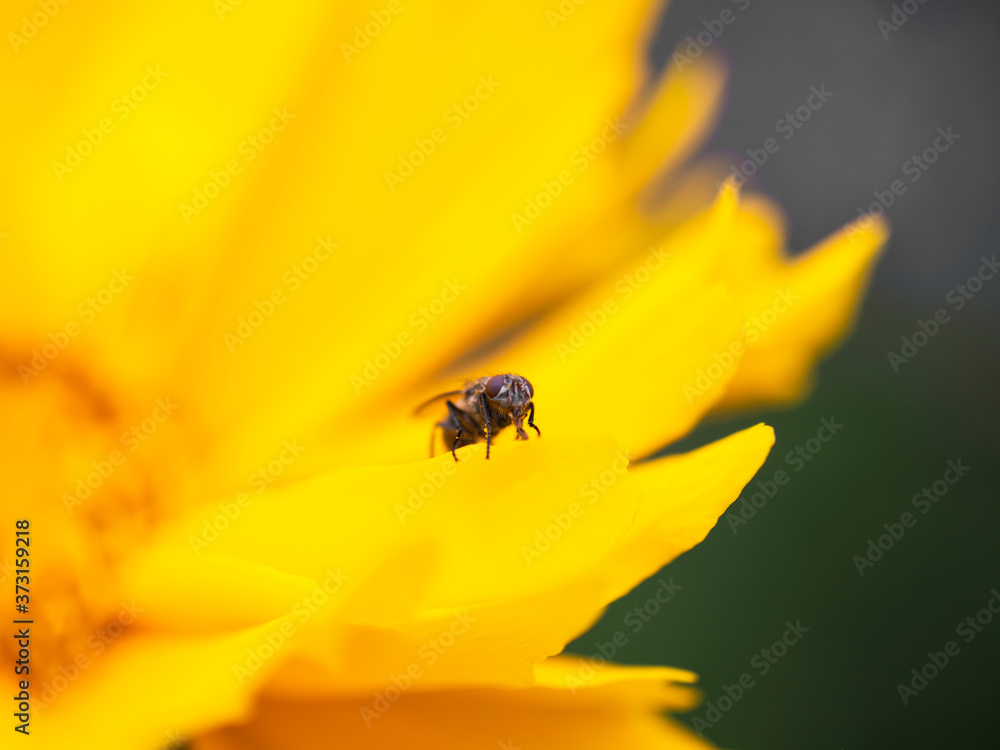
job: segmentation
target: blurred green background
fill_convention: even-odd
[[[761,420],[774,426],[778,440],[767,462],[729,514],[780,469],[791,477],[750,520],[736,528],[724,517],[704,542],[661,571],[681,589],[646,623],[634,615],[660,588],[657,575],[611,607],[598,626],[569,646],[572,652],[590,656],[618,630],[628,638],[614,659],[629,664],[667,664],[697,671],[706,699],[714,705],[748,672],[754,683],[717,715],[705,705],[682,718],[715,744],[748,750],[786,748],[977,748],[998,746],[992,714],[998,700],[995,671],[1000,664],[1000,613],[976,630],[955,630],[1000,591],[1000,507],[998,503],[1000,274],[957,311],[946,295],[1000,250],[996,72],[1000,69],[1000,10],[995,3],[751,0],[679,1],[665,13],[652,55],[660,63],[729,7],[737,16],[711,43],[733,66],[728,109],[710,150],[729,154],[734,163],[774,133],[775,120],[805,101],[810,86],[825,84],[835,95],[757,173],[748,185],[773,195],[789,214],[791,247],[800,251],[859,214],[900,175],[905,161],[931,144],[937,128],[950,126],[962,137],[886,211],[894,231],[851,339],[822,365],[814,395],[794,409],[708,423],[670,452],[689,449]],[[887,356],[942,307],[952,318],[896,373]],[[960,652],[905,705],[897,690],[952,640]],[[916,522],[861,576],[854,560],[907,511]],[[912,497],[942,478],[950,459],[971,469],[924,514]],[[787,454],[816,436],[822,420],[832,418],[844,427],[807,462],[788,461]],[[787,620],[809,630],[762,674],[766,649],[784,633]],[[896,5],[916,10],[896,30],[886,30]]]

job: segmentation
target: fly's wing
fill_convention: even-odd
[[[427,400],[415,408],[413,412],[413,416],[418,416],[430,406],[446,398],[464,393],[464,390],[460,389],[447,392],[441,393]]]

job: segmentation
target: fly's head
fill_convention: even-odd
[[[491,376],[485,383],[485,395],[490,404],[497,410],[508,415],[516,430],[519,439],[528,439],[523,427],[523,420],[530,415],[530,410],[534,393],[532,385],[526,378],[515,374],[508,373]]]

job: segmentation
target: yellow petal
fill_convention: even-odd
[[[737,204],[736,191],[727,186],[710,210],[686,223],[640,257],[630,260],[542,320],[519,342],[484,365],[483,372],[517,371],[529,378],[535,387],[539,424],[543,418],[557,432],[613,434],[632,456],[644,456],[688,431],[722,394],[729,378],[737,371],[738,355],[729,355],[720,366],[719,355],[729,353],[741,338],[742,320],[726,289],[713,284],[713,272],[728,242]]]
[[[33,746],[53,750],[79,746],[82,738],[107,750],[132,750],[139,747],[160,748],[177,739],[221,724],[246,719],[253,695],[280,660],[276,657],[259,661],[254,670],[234,671],[234,667],[244,664],[248,648],[259,648],[265,634],[281,627],[282,619],[258,628],[223,634],[185,638],[136,635],[128,632],[111,641],[94,634],[75,660],[64,664],[62,673],[44,682],[33,682],[33,715],[30,729]],[[110,709],[116,714],[115,722],[101,719]],[[141,624],[142,612],[135,617]]]
[[[739,355],[732,352],[742,340],[742,316],[727,289],[713,283],[728,244],[737,198],[734,189],[726,188],[711,209],[690,220],[638,257],[630,259],[535,324],[523,337],[496,355],[466,364],[468,375],[518,371],[535,385],[536,421],[545,437],[564,434],[614,434],[630,456],[645,456],[689,430],[724,393],[728,380],[736,373]],[[415,417],[411,409],[432,392],[411,393],[388,403],[397,413],[382,421],[360,409],[350,418],[351,430],[332,429],[303,441],[321,446],[292,469],[304,473],[321,464],[361,462],[376,454],[386,462],[411,460],[425,454],[433,424],[444,415],[442,404]],[[451,390],[462,383],[442,380],[436,391]]]
[[[637,464],[632,471],[642,490],[643,500],[635,522],[628,532],[617,544],[609,557],[630,574],[622,574],[623,586],[613,596],[621,595],[631,588],[630,580],[641,580],[654,573],[673,557],[701,542],[725,510],[737,497],[765,460],[775,440],[773,428],[760,424],[688,453]]]
[[[127,565],[122,573],[122,590],[126,598],[134,598],[144,604],[143,628],[160,630],[169,633],[230,631],[262,624],[288,614],[298,601],[312,593],[319,583],[307,577],[284,573],[270,567],[212,551],[203,537],[212,524],[229,525],[226,510],[240,508],[236,503],[224,503],[215,508],[218,512],[203,525],[201,535],[188,534],[188,546],[157,550],[157,554],[141,553]]]
[[[702,539],[761,464],[774,437],[769,427],[757,426],[693,453],[666,458],[626,471],[627,459],[606,441],[557,438],[504,445],[486,462],[482,445],[464,449],[459,464],[448,455],[434,460],[388,467],[338,470],[315,480],[260,496],[211,541],[211,552],[271,571],[261,582],[304,577],[318,583],[327,570],[343,570],[350,582],[304,634],[293,641],[273,689],[283,696],[334,695],[377,688],[415,662],[423,671],[422,689],[452,685],[526,685],[532,664],[553,654],[590,625],[608,603]],[[211,586],[227,586],[228,566],[173,565],[192,534],[203,534],[206,518],[195,515],[159,542],[139,570],[162,570],[171,580],[156,587],[151,572],[139,577],[153,624],[178,622],[186,610],[182,599],[172,593],[192,586],[207,623],[245,622],[229,612],[274,614],[263,603],[279,600],[279,594],[262,596],[260,604],[242,606],[223,589],[213,610]],[[293,548],[277,540],[295,538]]]
[[[113,372],[114,390],[165,388],[201,421],[204,465],[237,483],[273,450],[261,436],[299,434],[360,401],[351,378],[403,331],[416,335],[413,345],[360,396],[381,405],[380,393],[409,384],[506,321],[503,311],[481,302],[495,287],[496,258],[524,268],[524,282],[530,284],[534,259],[607,194],[614,177],[606,166],[588,169],[539,224],[533,240],[514,231],[510,215],[570,162],[624,107],[639,85],[634,44],[645,15],[645,2],[583,8],[567,24],[552,29],[537,3],[510,4],[453,14],[443,29],[436,7],[408,6],[356,57],[343,51],[382,8],[378,3],[331,9],[323,2],[306,3],[290,13],[263,6],[242,6],[221,20],[213,6],[192,1],[172,5],[169,14],[132,8],[68,11],[20,50],[0,92],[32,116],[4,121],[4,142],[19,144],[10,167],[17,190],[0,193],[13,208],[3,277],[19,280],[0,296],[0,331],[17,339],[18,358],[78,316],[77,309],[121,268],[135,277],[62,356],[80,371]],[[390,191],[384,175],[438,126],[448,137],[404,186]],[[106,116],[114,127],[79,167],[59,181],[50,166]],[[438,298],[453,278],[468,291],[425,331],[409,321]],[[340,246],[304,283],[294,280],[322,236]],[[53,48],[68,50],[86,66],[70,77],[44,53]],[[139,107],[121,116],[122,96],[147,79],[150,87]],[[178,206],[195,206],[195,190],[214,194],[218,182],[227,183],[186,222]],[[456,113],[468,96],[480,102],[468,117]],[[273,123],[278,133],[265,132],[260,150],[248,141]],[[145,70],[151,59],[162,66],[162,81]],[[20,11],[10,8],[7,28],[20,27]],[[287,295],[282,303],[270,301],[274,290]],[[230,160],[241,170],[225,177]],[[267,323],[239,328],[248,319]]]
[[[727,271],[733,293],[738,298],[746,321],[746,353],[718,409],[727,410],[761,404],[785,403],[801,398],[811,385],[812,370],[818,358],[838,342],[853,323],[873,265],[889,233],[886,223],[880,219],[851,224],[800,256],[791,259],[785,258],[779,220],[766,201],[749,200],[737,221],[739,228],[735,236],[742,240],[733,246]]]
[[[405,666],[427,641],[450,629],[469,607],[476,623],[438,665],[438,680],[524,680],[530,663],[561,649],[566,640],[560,633],[573,633],[586,626],[600,606],[582,592],[568,591],[572,606],[525,622],[522,606],[527,599],[548,599],[581,569],[597,569],[605,553],[633,520],[637,501],[627,476],[584,511],[580,487],[592,477],[597,466],[615,466],[624,473],[626,462],[609,439],[552,439],[496,448],[487,463],[482,444],[462,451],[463,460],[457,463],[448,455],[412,464],[338,470],[308,482],[258,496],[212,538],[199,559],[219,555],[273,571],[265,581],[290,576],[320,582],[329,570],[341,570],[350,580],[336,606],[325,609],[333,629],[349,642],[341,654],[331,653],[332,644],[298,638],[296,646],[328,669],[337,669],[341,684],[380,682],[390,667]],[[174,561],[191,550],[190,537],[203,538],[219,513],[217,507],[190,516],[162,538],[138,565],[141,591],[159,623],[179,622],[186,610],[180,593],[192,578],[197,600],[211,607],[209,585],[226,586],[230,569],[215,562],[200,571],[197,561],[178,566]],[[280,594],[264,596],[259,604],[241,606],[222,590],[215,605],[223,612],[206,612],[206,622],[232,623],[234,606],[243,618],[257,612],[270,613],[265,601],[280,602]],[[535,550],[538,535],[574,512],[573,528],[550,555]],[[365,606],[375,592],[395,603],[400,600],[389,593],[403,587],[419,592],[404,610]],[[401,555],[415,547],[426,565],[419,581],[408,576],[422,567],[411,565],[400,575]],[[506,477],[503,486],[496,485],[496,476]],[[157,574],[170,580],[156,584]]]
[[[195,738],[195,750],[237,750],[243,748],[306,750],[328,747],[331,736],[347,748],[399,748],[482,747],[515,750],[522,748],[596,748],[623,747],[703,749],[709,747],[687,730],[657,715],[660,710],[686,710],[692,706],[693,691],[681,685],[663,684],[666,680],[687,680],[691,675],[664,668],[630,668],[605,665],[571,690],[565,680],[586,672],[588,665],[575,660],[560,659],[538,665],[536,686],[516,690],[476,689],[458,691],[418,692],[419,677],[402,691],[385,689],[373,694],[336,700],[287,702],[280,699],[263,699],[252,722]]]
[[[711,56],[706,56],[686,66],[669,65],[659,84],[659,88],[652,97],[652,103],[639,125],[635,134],[626,141],[623,167],[628,181],[637,186],[645,185],[658,172],[662,173],[675,168],[699,145],[711,130],[721,102],[726,73],[721,61]]]

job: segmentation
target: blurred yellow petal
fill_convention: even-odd
[[[668,66],[635,134],[626,141],[623,168],[629,181],[638,186],[646,185],[657,173],[664,173],[677,167],[702,141],[710,130],[720,105],[727,72],[719,60],[711,56],[706,56],[688,66]]]
[[[739,301],[746,321],[746,351],[738,370],[718,408],[728,410],[764,404],[781,404],[800,399],[811,386],[815,361],[841,340],[853,323],[874,264],[889,234],[885,221],[876,218],[851,224],[801,255],[790,259],[784,256],[780,220],[766,201],[748,200],[738,220],[740,241],[728,258],[729,287]]]
[[[484,365],[484,372],[516,369],[529,376],[538,391],[553,396],[539,400],[538,419],[554,423],[556,431],[599,431],[615,435],[631,457],[645,456],[688,431],[721,396],[738,367],[738,357],[731,356],[724,367],[717,363],[717,353],[729,351],[741,337],[742,316],[726,287],[713,284],[713,271],[729,239],[736,206],[735,190],[724,189],[712,209],[686,223],[638,258],[633,257],[539,323],[522,341]],[[719,368],[706,380],[700,376],[711,368]]]
[[[331,739],[348,748],[399,748],[481,747],[514,750],[521,748],[594,748],[623,747],[704,749],[710,747],[686,729],[657,715],[662,709],[685,710],[693,706],[691,689],[665,681],[690,679],[690,675],[676,670],[604,666],[576,688],[567,688],[566,680],[578,677],[589,666],[576,660],[565,659],[539,666],[536,686],[516,690],[478,689],[421,693],[402,688],[351,699],[294,702],[265,698],[258,707],[252,723],[221,730],[197,739],[194,750],[234,750],[242,748],[305,750],[328,747]]]
[[[20,52],[7,97],[39,109],[58,129],[35,128],[32,118],[6,120],[5,142],[20,144],[11,172],[25,176],[7,202],[15,208],[5,260],[16,264],[7,277],[20,280],[0,314],[13,325],[24,308],[45,311],[23,334],[26,355],[32,343],[76,318],[76,309],[120,267],[135,279],[83,332],[92,345],[87,356],[142,387],[162,383],[197,414],[214,443],[205,458],[237,478],[269,455],[260,433],[295,434],[359,399],[352,377],[402,332],[414,334],[413,345],[361,395],[371,398],[433,369],[496,323],[495,309],[478,301],[493,284],[495,257],[529,264],[547,245],[516,232],[510,217],[522,200],[570,164],[574,153],[606,129],[605,120],[620,115],[639,85],[634,43],[646,12],[644,5],[583,8],[566,26],[550,29],[543,9],[530,2],[449,15],[449,28],[440,28],[438,7],[409,5],[356,57],[342,49],[374,15],[387,13],[380,5],[332,10],[321,3],[301,4],[294,13],[247,5],[221,20],[211,6],[190,1],[161,12],[87,10],[82,18],[67,12]],[[538,226],[551,233],[589,211],[609,185],[591,168]],[[50,167],[105,115],[115,127],[61,183]],[[438,127],[448,140],[395,192],[383,177]],[[46,62],[49,46],[62,44],[88,63],[81,76],[68,76]],[[343,309],[368,309],[378,299],[382,314],[343,319]],[[338,246],[320,266],[316,262],[317,237]],[[133,111],[124,102],[136,85],[147,89]],[[457,288],[463,292],[443,315],[435,308]],[[275,347],[297,352],[294,365],[271,355]],[[414,326],[410,321],[429,305],[434,311]],[[12,8],[8,26],[18,27],[21,11]],[[195,207],[198,214],[181,216],[181,205]],[[302,279],[303,260],[317,270]]]
[[[213,552],[203,537],[213,524],[221,525],[240,507],[234,503],[219,503],[216,514],[203,525],[199,536],[189,535],[185,546],[159,550],[154,554],[142,554],[122,571],[122,595],[142,602],[144,607],[143,628],[178,633],[189,631],[202,633],[243,628],[262,624],[288,614],[298,601],[312,594],[319,583],[310,578],[282,572],[267,566]]]
[[[729,242],[737,204],[736,190],[726,187],[710,209],[687,221],[645,252],[618,265],[608,275],[579,292],[535,325],[506,349],[466,365],[478,373],[516,371],[528,377],[536,388],[537,421],[546,436],[565,434],[613,434],[632,458],[646,455],[685,433],[722,397],[730,378],[738,371],[739,356],[731,353],[742,340],[743,316],[727,288],[714,282]],[[415,417],[411,411],[431,392],[410,392],[389,403],[395,412],[380,420],[361,409],[350,420],[355,426],[348,432],[339,430],[303,439],[320,447],[292,469],[306,476],[318,466],[335,462],[355,463],[377,454],[384,462],[409,461],[426,454],[431,427],[444,411],[443,403]],[[460,382],[441,380],[435,389],[439,392],[455,388]],[[646,381],[636,388],[635,373],[645,373]]]
[[[179,739],[221,724],[242,720],[249,714],[253,697],[278,661],[264,658],[253,670],[238,672],[233,668],[245,662],[247,649],[258,649],[265,634],[281,628],[282,619],[257,628],[219,635],[183,638],[172,636],[155,637],[140,635],[92,635],[87,645],[57,675],[45,680],[32,680],[33,716],[29,732],[34,747],[55,750],[80,746],[81,740],[106,750],[133,750],[138,747],[158,748],[175,744]],[[115,721],[106,721],[109,710],[115,713]],[[135,615],[135,623],[142,623],[142,611]]]

